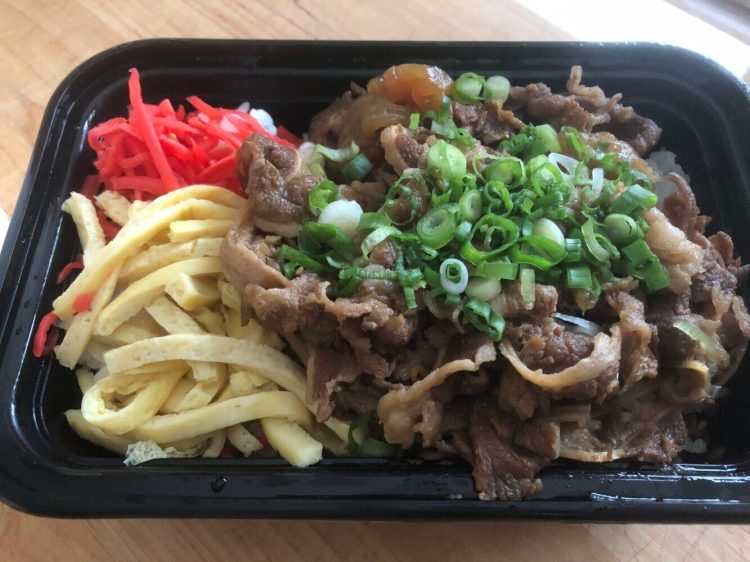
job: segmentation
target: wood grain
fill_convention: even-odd
[[[240,3],[227,0],[210,2],[82,0],[70,2],[0,0],[0,60],[4,61],[0,92],[0,206],[8,212],[13,209],[47,100],[61,79],[84,59],[112,45],[140,38],[167,36],[234,38],[553,40],[576,38],[575,30],[562,30],[519,3],[504,0],[488,3],[472,0],[417,1],[391,0],[317,2],[310,0]],[[497,523],[428,523],[152,520],[60,520],[36,518],[0,505],[0,541],[4,559],[19,560],[185,560],[202,559],[313,560],[500,560],[750,560],[750,526],[624,525]],[[601,19],[603,26],[609,16],[604,8]],[[658,27],[654,27],[654,40],[658,40]]]

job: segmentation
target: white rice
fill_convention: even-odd
[[[683,168],[676,162],[676,154],[665,149],[652,152],[647,160],[648,164],[659,177],[654,186],[654,190],[661,202],[668,196],[676,191],[675,185],[671,182],[663,178],[667,173],[674,172],[683,177],[690,184],[690,178]]]

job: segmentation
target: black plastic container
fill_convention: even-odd
[[[462,463],[393,462],[362,459],[330,459],[308,469],[293,469],[279,459],[158,461],[127,469],[120,460],[77,438],[66,424],[62,412],[81,403],[74,375],[49,357],[38,360],[29,353],[34,327],[60,290],[53,275],[77,253],[77,238],[71,220],[61,214],[60,204],[91,170],[92,153],[84,144],[89,125],[125,112],[128,68],[139,67],[147,101],[198,94],[215,105],[234,106],[245,100],[264,108],[296,133],[304,132],[310,117],[344,91],[351,80],[362,83],[392,64],[408,61],[435,63],[455,75],[471,69],[484,74],[503,73],[517,85],[539,80],[562,90],[571,64],[584,65],[584,83],[624,94],[624,99],[664,128],[662,146],[674,151],[690,176],[702,210],[715,218],[711,226],[731,232],[743,261],[750,261],[750,102],[747,88],[716,64],[685,50],[650,44],[502,43],[377,43],[155,40],[128,44],[106,51],[83,64],[65,79],[49,102],[0,261],[0,405],[0,496],[12,506],[35,513],[62,516],[133,516],[361,518],[548,518],[578,520],[750,521],[750,362],[744,361],[710,422],[713,445],[726,447],[725,464],[712,464],[697,455],[667,467],[622,463],[595,466],[558,462],[541,472],[545,490],[533,498],[517,503],[481,502],[476,498],[469,467]]]

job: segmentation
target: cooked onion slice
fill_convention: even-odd
[[[556,373],[544,373],[541,369],[531,370],[526,366],[508,340],[504,339],[499,345],[500,351],[510,362],[516,371],[526,380],[542,388],[549,389],[558,389],[595,379],[612,364],[619,363],[620,357],[621,338],[619,326],[615,325],[611,329],[611,336],[600,331],[593,339],[594,348],[591,354],[574,365]]]
[[[575,333],[592,337],[601,331],[601,329],[599,325],[586,319],[562,313],[555,312],[551,316],[566,323],[577,327],[577,329],[570,329]]]

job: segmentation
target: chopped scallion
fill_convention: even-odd
[[[460,294],[465,290],[468,283],[469,277],[468,269],[464,263],[457,259],[450,258],[443,261],[439,270],[441,287],[449,294]]]
[[[453,213],[447,208],[443,206],[431,210],[420,219],[416,226],[416,232],[421,242],[433,248],[439,249],[445,246],[452,240],[456,233],[456,222]]]
[[[310,211],[314,216],[318,216],[323,209],[330,203],[337,200],[339,197],[338,186],[330,180],[321,180],[309,193],[308,198],[308,207]]]
[[[484,95],[486,99],[491,99],[498,100],[504,103],[508,98],[510,87],[510,83],[508,79],[500,74],[487,78],[484,89]]]
[[[536,294],[535,287],[535,277],[534,270],[530,268],[522,268],[520,272],[520,290],[524,306],[528,311],[534,308]]]
[[[336,162],[345,162],[350,160],[359,154],[359,147],[353,140],[348,147],[333,149],[320,144],[316,145],[315,150],[330,160]]]
[[[492,340],[496,342],[501,340],[505,329],[505,321],[500,315],[493,311],[488,303],[476,298],[469,298],[464,307],[464,315],[467,321],[479,331],[489,336]]]
[[[360,181],[364,179],[374,168],[374,166],[370,160],[363,154],[359,154],[349,161],[343,169],[343,174],[347,182]]]
[[[594,222],[592,219],[588,219],[581,227],[581,232],[587,249],[595,259],[601,262],[607,262],[610,258],[610,254],[599,242],[596,237],[596,234],[594,230]]]
[[[481,76],[472,72],[462,74],[453,84],[452,90],[453,98],[462,103],[471,104],[478,102],[482,99],[481,94],[485,84],[485,79]]]

